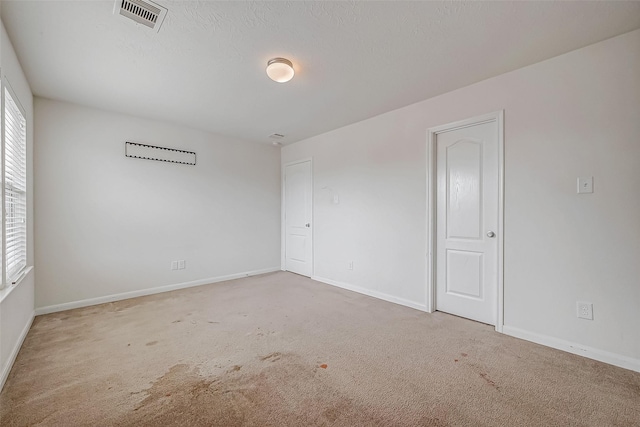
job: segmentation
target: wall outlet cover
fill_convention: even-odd
[[[589,320],[593,320],[593,304],[589,302],[579,301],[577,303],[577,317],[580,318]]]

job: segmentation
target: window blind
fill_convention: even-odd
[[[24,115],[5,86],[5,106],[4,171],[4,195],[5,225],[6,283],[10,283],[17,278],[26,265],[26,121]]]

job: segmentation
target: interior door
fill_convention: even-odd
[[[311,222],[312,216],[312,177],[311,160],[285,166],[285,270],[310,277],[312,273],[312,226]]]
[[[437,198],[436,203],[436,309],[492,325],[497,323],[498,262],[499,180],[498,123],[494,120],[439,132],[436,137]]]

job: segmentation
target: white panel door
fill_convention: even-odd
[[[498,242],[499,174],[498,129],[496,120],[438,133],[436,139],[437,198],[436,203],[436,309],[492,325],[496,325],[498,280]]]
[[[312,273],[312,233],[311,228],[312,206],[312,199],[311,160],[291,165],[285,166],[285,270],[310,277]]]

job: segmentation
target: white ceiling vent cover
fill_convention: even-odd
[[[167,9],[152,2],[139,0],[115,0],[114,14],[122,15],[148,27],[154,29],[157,33],[167,13]]]

